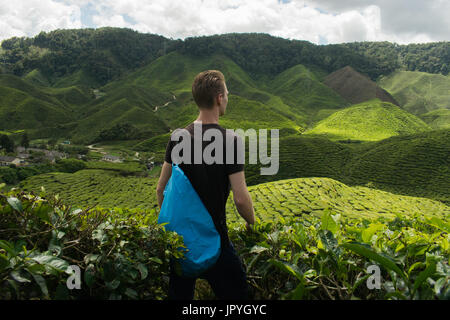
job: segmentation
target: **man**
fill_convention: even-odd
[[[233,134],[234,144],[234,160],[232,164],[225,162],[227,150],[226,145],[226,136],[231,134],[218,124],[219,117],[225,114],[228,101],[228,92],[224,77],[220,71],[208,70],[198,74],[195,78],[192,87],[192,93],[195,101],[199,108],[199,114],[196,120],[185,128],[194,140],[194,126],[201,124],[202,133],[211,128],[218,129],[223,134],[224,152],[222,164],[218,163],[205,164],[203,160],[200,165],[193,162],[178,164],[186,175],[210,214],[221,239],[221,253],[216,264],[200,276],[208,281],[218,299],[249,299],[245,270],[228,237],[228,232],[226,224],[226,203],[231,187],[235,204],[239,214],[245,219],[247,229],[251,228],[255,221],[252,200],[246,186],[243,163],[237,163],[237,144],[241,142],[236,134]],[[175,273],[173,262],[171,268],[169,286],[169,300],[193,300],[196,278],[189,278],[180,276]],[[172,150],[177,141],[169,140],[166,151],[165,159],[157,187],[157,197],[160,209],[163,201],[163,192],[171,174]],[[202,151],[208,145],[208,141],[202,141]],[[192,160],[194,159],[194,152],[192,152]]]

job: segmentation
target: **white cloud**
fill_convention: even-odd
[[[448,25],[445,14],[439,13],[439,6],[448,6],[441,0],[432,0],[428,1],[410,0],[391,1],[385,0],[342,0],[338,1],[324,0],[293,0],[287,3],[277,0],[156,0],[148,1],[132,0],[18,0],[12,4],[7,0],[0,0],[0,39],[24,35],[33,36],[42,30],[81,27],[80,16],[89,13],[94,26],[128,27],[143,32],[154,33],[177,39],[192,36],[219,34],[233,32],[262,32],[285,38],[307,40],[317,44],[324,37],[328,43],[337,43],[357,41],[388,41],[400,43],[426,42],[450,38],[449,30],[441,27]],[[415,21],[407,18],[406,13],[426,15]],[[439,32],[434,32],[433,24],[439,27]],[[84,10],[88,4],[90,8],[88,13]]]
[[[32,36],[42,31],[49,31],[57,29],[78,28],[82,27],[80,20],[80,9],[77,5],[58,2],[50,0],[20,0],[16,1],[0,0],[0,40],[16,36]]]

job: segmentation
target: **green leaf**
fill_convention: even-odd
[[[7,201],[11,206],[12,208],[20,212],[23,212],[22,204],[20,200],[17,198],[13,197],[9,197],[8,199],[7,197]]]
[[[18,282],[23,283],[28,283],[32,281],[21,275],[19,271],[15,270],[10,273],[11,277]]]
[[[0,253],[0,271],[2,271],[7,268],[8,268],[10,264],[9,261],[6,256]]]
[[[321,229],[324,230],[328,230],[333,233],[337,232],[338,228],[338,226],[333,218],[329,209],[330,208],[328,208],[324,210],[324,211],[321,218]]]
[[[44,274],[46,269],[44,265],[40,264],[34,264],[32,265],[27,266],[26,270],[30,272],[31,273],[38,274]]]
[[[397,291],[396,292],[392,292],[387,294],[385,297],[386,300],[390,299],[391,297],[395,297],[402,300],[407,300],[407,299],[404,295]]]
[[[409,269],[408,272],[409,276],[413,270],[419,267],[425,266],[425,263],[419,261],[419,262],[414,263]]]
[[[416,279],[414,283],[413,295],[414,297],[414,294],[417,290],[427,278],[432,276],[436,271],[436,261],[431,261],[431,262],[427,267],[427,268],[420,273]]]
[[[448,280],[446,277],[440,277],[435,283],[434,290],[436,295],[439,296],[441,295],[441,291],[442,289],[446,284]]]
[[[352,288],[352,292],[354,292],[362,283],[366,282],[366,281],[371,275],[372,274],[367,274],[369,275],[366,275],[361,278],[355,282]]]
[[[17,255],[17,253],[15,249],[13,244],[9,242],[4,240],[0,240],[0,248],[4,249],[7,252],[13,257]]]
[[[334,236],[332,232],[328,230],[319,230],[319,232],[318,233],[323,246],[325,247],[327,251],[334,253],[337,256],[339,256],[340,252],[338,249],[338,243]]]
[[[407,277],[406,275],[393,260],[389,258],[379,254],[372,249],[366,245],[355,242],[348,243],[342,244],[342,247],[352,251],[369,259],[377,262],[387,269],[393,271],[399,275],[405,280],[407,281]]]
[[[116,279],[112,280],[114,281],[108,282],[106,283],[106,287],[110,290],[114,290],[118,288],[120,284],[120,280]]]
[[[68,262],[62,259],[55,256],[44,253],[31,258],[35,261],[46,266],[48,266],[58,271],[64,272],[68,269],[69,265]]]
[[[371,240],[374,234],[380,230],[381,230],[386,226],[383,224],[375,223],[371,223],[368,228],[364,229],[362,232],[362,240],[365,242],[371,242]]]
[[[48,297],[48,290],[45,279],[40,275],[31,273],[31,274],[36,282],[39,286],[42,292],[45,297]]]
[[[300,282],[297,286],[293,291],[290,296],[291,299],[294,300],[300,300],[303,298],[305,291],[305,287],[303,281],[300,281]]]
[[[450,223],[448,222],[443,221],[437,217],[434,217],[427,219],[428,224],[429,224],[438,228],[439,229],[448,233],[450,233]]]
[[[140,263],[137,266],[138,269],[141,275],[141,280],[144,280],[148,275],[148,270],[146,266],[144,264]]]
[[[287,272],[287,273],[292,275],[298,279],[298,280],[303,281],[303,275],[297,266],[289,264],[288,263],[279,261],[274,259],[269,259],[268,262],[279,268],[281,270]]]
[[[20,294],[20,291],[16,282],[16,281],[9,279],[7,281],[12,288],[14,289],[14,293],[16,294],[16,298],[18,298]]]
[[[48,204],[42,203],[41,204],[37,209],[35,214],[42,220],[50,224],[51,223],[50,214],[53,210]]]
[[[91,254],[87,254],[84,258],[84,261],[87,265],[91,263],[95,263],[99,258],[100,256],[99,254],[95,254],[89,253]]]
[[[251,248],[250,253],[254,254],[254,253],[258,254],[264,251],[268,250],[268,248],[261,246],[256,245]]]
[[[98,240],[101,243],[99,244],[104,244],[107,240],[108,238],[104,230],[104,228],[100,228],[100,227],[97,229],[92,231],[92,239]]]
[[[159,264],[163,264],[163,262],[157,257],[152,257],[148,259],[151,261]]]
[[[130,288],[127,288],[125,291],[125,295],[126,295],[130,298],[135,300],[139,298],[138,293],[134,290]]]

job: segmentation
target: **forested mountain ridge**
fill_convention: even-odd
[[[97,29],[58,30],[47,33],[43,32],[32,38],[13,38],[2,41],[0,54],[1,72],[24,76],[37,69],[51,86],[63,86],[57,81],[69,75],[74,75],[93,85],[102,85],[144,65],[163,55],[173,51],[196,56],[205,56],[217,53],[224,53],[251,75],[257,77],[274,76],[289,68],[299,64],[318,67],[329,73],[349,65],[375,80],[381,75],[386,75],[397,69],[434,73],[449,74],[450,42],[440,42],[421,44],[400,45],[387,42],[361,42],[327,45],[316,45],[306,41],[290,40],[259,33],[237,33],[187,38],[183,41],[170,39],[157,35],[139,33],[128,29],[106,27]]]

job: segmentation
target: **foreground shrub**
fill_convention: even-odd
[[[183,245],[180,236],[166,231],[156,222],[157,217],[154,211],[131,210],[118,208],[106,209],[97,207],[82,209],[67,207],[57,196],[38,195],[14,190],[6,194],[0,194],[0,299],[165,299],[168,287],[168,260],[181,254],[175,249]],[[67,283],[75,268],[78,265],[81,275],[81,289],[69,289]]]
[[[430,217],[425,214],[412,216],[398,214],[394,219],[380,216],[371,220],[362,218],[347,218],[325,209],[321,218],[306,214],[296,217],[284,217],[280,215],[270,220],[259,221],[251,232],[244,232],[240,223],[231,223],[230,236],[244,261],[247,268],[247,274],[255,299],[434,299],[450,300],[450,235],[450,224],[447,217]],[[373,265],[380,269],[380,288],[370,288],[367,283],[372,283]]]
[[[325,209],[320,217],[312,214],[300,214],[293,216],[274,215],[264,220],[257,218],[257,225],[250,231],[244,230],[242,220],[229,216],[228,222],[230,237],[243,260],[254,299],[450,299],[450,226],[448,215],[409,214],[392,212],[391,216],[347,217]],[[126,209],[118,208],[107,209],[96,207],[81,209],[65,206],[57,195],[35,194],[14,190],[6,194],[0,194],[0,299],[165,299],[168,291],[168,259],[181,256],[177,248],[182,246],[181,238],[174,233],[164,231],[163,227],[157,224],[157,212],[153,210]],[[82,275],[79,289],[68,289],[67,283],[74,266],[79,268]],[[202,298],[214,298],[207,286],[199,285],[195,296]],[[374,266],[380,270],[379,288],[369,287]]]

